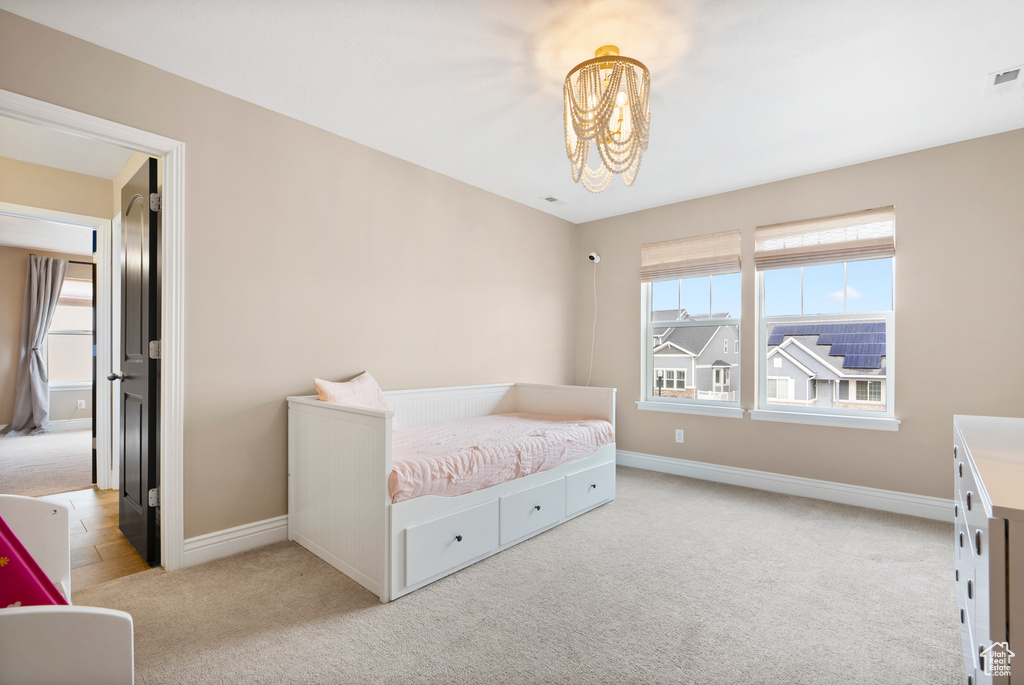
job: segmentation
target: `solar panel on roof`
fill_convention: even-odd
[[[881,355],[847,355],[844,359],[843,364],[843,368],[873,369],[877,369],[881,368]]]

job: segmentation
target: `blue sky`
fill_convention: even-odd
[[[842,313],[844,309],[843,295],[844,265],[840,263],[803,267],[803,309],[801,313],[801,267],[765,271],[765,316]],[[685,308],[692,315],[707,314],[711,311],[737,317],[741,314],[741,274],[724,275],[653,283],[653,309],[660,310]],[[846,313],[887,311],[892,309],[892,258],[853,262],[846,263]]]

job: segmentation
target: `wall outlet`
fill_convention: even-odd
[[[680,443],[684,442],[684,429],[675,429],[675,442]]]
[[[85,409],[86,407],[86,401],[84,400],[78,400],[77,403],[77,408],[80,409]]]

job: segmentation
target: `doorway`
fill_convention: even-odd
[[[183,407],[184,275],[183,262],[184,208],[184,143],[6,91],[0,90],[0,116],[164,159],[164,171],[162,202],[162,233],[160,238],[162,290],[160,296],[161,348],[160,363],[162,380],[159,399],[160,436],[159,440],[160,560],[166,570],[182,568],[184,550],[183,507]],[[107,434],[108,443],[115,436]]]

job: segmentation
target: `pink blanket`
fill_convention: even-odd
[[[393,434],[393,470],[389,479],[390,492],[394,503],[425,495],[455,496],[471,492],[588,457],[601,446],[614,442],[613,426],[605,420],[518,413],[493,415],[426,425],[396,430]]]
[[[4,520],[0,516],[0,610],[7,607],[38,605],[64,605],[68,603],[38,565]]]

